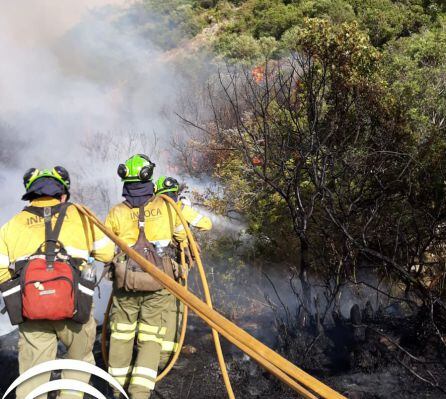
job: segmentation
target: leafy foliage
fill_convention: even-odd
[[[336,310],[339,295],[345,285],[358,284],[357,276],[366,274],[389,285],[389,297],[422,316],[429,329],[428,335],[443,346],[446,327],[445,245],[446,207],[446,133],[446,19],[444,2],[433,0],[259,0],[201,1],[171,0],[177,7],[186,2],[194,17],[174,25],[191,38],[200,27],[211,26],[218,28],[210,40],[219,63],[219,74],[209,81],[210,120],[188,121],[201,132],[181,151],[194,155],[184,157],[190,172],[211,174],[217,185],[201,197],[203,203],[218,213],[243,220],[254,243],[254,253],[264,261],[273,259],[294,265],[302,286],[301,310],[311,313],[314,290],[308,276],[314,272],[323,283],[326,308]]]
[[[252,55],[219,74],[217,89],[211,92],[214,120],[206,127],[212,147],[225,149],[224,156],[214,158],[217,162],[210,167],[223,190],[208,196],[208,205],[227,213],[224,205],[246,218],[251,233],[264,248],[262,255],[283,259],[283,254],[293,254],[303,289],[303,308],[310,310],[312,296],[307,271],[316,272],[327,284],[328,302],[332,304],[341,285],[356,279],[356,273],[366,269],[405,288],[395,295],[405,293],[405,300],[429,307],[445,296],[444,286],[432,282],[444,276],[443,226],[446,221],[446,205],[443,186],[446,179],[444,156],[444,40],[442,28],[425,32],[388,44],[383,52],[377,49],[357,21],[337,24],[326,18],[304,18],[299,25],[287,30],[278,42],[273,41],[261,51],[257,62]],[[209,145],[202,149],[206,154]],[[433,326],[437,322],[432,315]]]
[[[127,13],[126,18],[131,21],[132,25],[138,26],[142,33],[154,44],[165,49],[171,49],[177,46],[182,40],[190,38],[200,32],[202,28],[206,26],[207,22],[202,13],[204,9],[199,1],[191,0],[169,0],[160,2],[156,0],[145,0],[141,3],[134,3]]]

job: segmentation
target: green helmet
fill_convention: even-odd
[[[124,164],[119,164],[117,172],[119,177],[125,182],[147,182],[151,180],[153,175],[153,170],[156,165],[150,161],[150,159],[146,155],[140,154],[136,154],[128,159]]]
[[[157,180],[156,185],[157,190],[156,192],[157,194],[161,194],[169,192],[177,192],[179,189],[179,184],[177,180],[175,178],[171,177],[162,176]]]
[[[35,181],[41,178],[46,177],[52,178],[60,182],[68,191],[70,187],[70,179],[68,171],[64,168],[60,166],[55,166],[52,170],[48,169],[40,170],[36,168],[31,168],[24,174],[23,181],[26,190],[28,190]]]

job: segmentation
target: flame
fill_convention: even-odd
[[[255,166],[259,166],[263,165],[263,161],[262,157],[255,155],[257,156],[252,157],[251,161],[254,167]]]
[[[264,79],[265,71],[265,67],[263,66],[258,66],[254,68],[253,68],[251,73],[254,80],[257,84],[261,83]]]

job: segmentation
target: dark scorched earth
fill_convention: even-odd
[[[445,381],[444,362],[435,345],[425,342],[421,353],[412,354],[407,348],[420,347],[418,340],[423,338],[411,336],[416,320],[396,320],[385,315],[367,314],[367,309],[361,310],[356,304],[351,311],[350,318],[335,317],[333,326],[322,331],[315,327],[309,327],[293,333],[283,331],[283,327],[272,317],[265,315],[237,321],[239,325],[321,380],[351,399],[420,399],[425,398],[446,399],[446,393],[421,380],[425,376],[427,381],[435,381],[440,385]],[[183,352],[176,366],[166,378],[157,385],[153,399],[206,399],[227,397],[221,377],[209,328],[196,315],[191,315]],[[279,399],[298,398],[296,394],[265,372],[239,350],[222,339],[223,347],[230,377],[237,398],[275,398]],[[0,338],[0,365],[2,372],[0,383],[1,395],[18,375],[17,355],[17,330]],[[92,383],[108,397],[112,398],[112,391],[102,381],[93,379]],[[100,352],[100,328],[95,345],[96,364],[104,368]],[[59,351],[59,356],[63,357],[63,347]]]

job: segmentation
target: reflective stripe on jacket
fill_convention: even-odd
[[[189,205],[184,203],[180,200],[178,203],[184,217],[190,226],[194,227],[201,231],[207,231],[211,230],[212,226],[211,219],[201,214]]]
[[[157,247],[167,247],[174,237],[175,241],[182,242],[187,238],[184,229],[180,228],[181,222],[172,206],[159,197],[156,197],[145,206],[145,214],[146,218],[145,229],[146,238]],[[120,203],[112,208],[107,216],[105,224],[117,235],[132,247],[136,242],[139,234],[138,224],[139,208],[129,208],[125,203]]]
[[[8,268],[11,263],[25,259],[36,252],[45,239],[45,227],[43,218],[22,210],[0,229],[0,283],[8,280],[11,275]],[[101,262],[108,262],[113,259],[114,251],[114,244],[97,228],[82,215],[78,211],[74,206],[69,206],[60,233],[59,240],[69,255],[87,261],[90,256]],[[53,206],[61,202],[56,199],[47,197],[34,200],[30,205],[38,207]],[[53,227],[58,215],[53,218]]]

